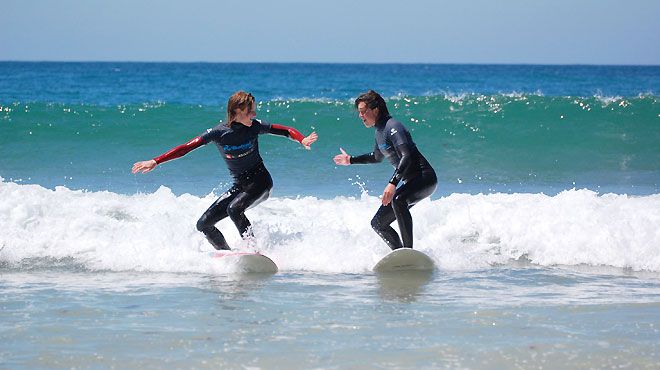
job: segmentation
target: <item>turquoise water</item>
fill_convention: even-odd
[[[458,192],[556,192],[573,188],[588,188],[596,191],[635,194],[654,194],[660,190],[660,146],[659,105],[654,95],[609,98],[549,97],[538,95],[493,95],[467,94],[458,96],[397,96],[390,99],[391,113],[409,126],[419,147],[439,172],[439,194]],[[132,162],[154,157],[214,126],[223,116],[220,107],[163,103],[108,106],[55,103],[14,103],[3,106],[0,145],[3,158],[2,176],[13,181],[91,190],[108,190],[123,193],[152,192],[160,185],[166,185],[175,191],[203,195],[231,180],[214,146],[203,148],[178,161],[167,164],[148,177],[130,176]],[[354,155],[369,152],[373,146],[373,132],[361,126],[350,100],[301,100],[261,101],[258,111],[259,118],[296,127],[304,133],[318,132],[320,139],[310,153],[284,139],[266,136],[261,140],[266,163],[275,176],[277,193],[284,196],[311,195],[327,198],[345,194],[358,194],[362,190],[349,179],[359,175],[368,189],[376,191],[390,170],[387,165],[335,168],[332,158],[342,147]],[[310,168],[318,170],[310,176]]]
[[[660,67],[278,64],[41,63],[0,63],[0,272],[0,366],[15,369],[50,368],[486,368],[657,368],[660,364],[660,233],[660,111],[657,101]],[[220,262],[207,259],[208,244],[194,226],[199,216],[231,183],[223,162],[214,146],[201,148],[146,175],[129,174],[133,162],[153,157],[197,135],[221,121],[227,96],[241,88],[256,94],[259,118],[319,133],[319,141],[308,152],[292,140],[262,135],[259,147],[276,184],[272,198],[247,213],[255,228],[256,248],[276,261],[280,271],[273,275],[240,275]],[[388,165],[336,167],[331,159],[342,148],[355,155],[373,148],[373,132],[361,125],[351,101],[369,87],[384,93],[392,114],[408,126],[418,146],[439,173],[438,192],[413,208],[415,247],[429,255],[439,268],[430,274],[375,275],[370,268],[389,250],[368,225],[392,168]],[[217,224],[233,247],[246,249],[229,220]]]

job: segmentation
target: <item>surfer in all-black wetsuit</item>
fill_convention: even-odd
[[[133,165],[132,172],[149,172],[159,164],[180,157],[197,148],[211,142],[215,143],[224,159],[234,180],[233,186],[221,196],[206,210],[197,223],[197,229],[203,233],[216,250],[230,249],[222,233],[215,227],[216,223],[228,216],[232,219],[243,239],[252,237],[251,225],[244,211],[268,198],[273,185],[271,175],[265,167],[258,146],[258,134],[273,134],[288,137],[299,142],[307,149],[318,139],[315,132],[306,137],[295,129],[282,125],[267,123],[256,119],[254,96],[241,90],[230,97],[227,108],[227,124],[221,124],[184,144],[178,146],[151,160],[138,162]]]
[[[390,116],[384,99],[372,89],[355,99],[355,105],[363,122],[366,127],[375,127],[375,147],[373,152],[357,156],[350,156],[340,147],[341,154],[334,156],[334,162],[339,165],[361,164],[381,162],[386,157],[396,169],[384,191],[382,197],[382,204],[370,223],[374,229],[393,250],[403,247],[408,248],[413,248],[413,224],[409,208],[424,198],[428,197],[435,191],[437,184],[437,178],[434,170],[417,148],[409,132],[403,124]],[[394,229],[390,225],[396,218],[401,234],[401,240]],[[396,187],[402,181],[403,185]]]

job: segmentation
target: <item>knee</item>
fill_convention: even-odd
[[[272,191],[272,186],[265,191],[260,200],[263,201],[267,200],[270,196]]]
[[[227,213],[231,219],[235,219],[240,216],[243,212],[243,208],[239,205],[235,204],[230,204],[227,208]]]
[[[198,231],[203,232],[204,232],[214,225],[209,225],[209,224],[206,217],[204,216],[202,216],[197,222],[196,227]]]

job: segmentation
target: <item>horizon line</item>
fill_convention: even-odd
[[[143,64],[306,64],[329,65],[333,64],[338,65],[454,65],[509,66],[591,66],[647,67],[660,67],[660,64],[613,64],[605,63],[601,64],[597,63],[550,63],[514,62],[335,62],[313,61],[172,61],[150,60],[45,60],[8,60],[0,60],[0,63],[122,63],[126,64],[130,63]]]

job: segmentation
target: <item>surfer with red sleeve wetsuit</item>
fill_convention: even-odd
[[[218,125],[186,143],[178,146],[151,160],[136,162],[131,169],[133,173],[147,173],[163,162],[178,158],[199,147],[212,142],[216,144],[234,180],[233,186],[223,194],[206,210],[197,223],[197,229],[202,232],[215,249],[222,250],[230,249],[223,235],[215,226],[217,222],[229,216],[244,239],[253,237],[250,222],[244,214],[247,209],[258,204],[268,198],[273,185],[271,176],[264,164],[258,148],[258,134],[273,134],[287,137],[299,142],[307,149],[317,140],[317,134],[313,132],[305,137],[296,129],[281,125],[268,123],[255,119],[256,115],[254,96],[240,90],[230,97],[227,107],[227,123]]]
[[[429,196],[435,191],[437,184],[436,173],[424,156],[419,151],[406,127],[400,122],[390,116],[384,99],[372,89],[355,99],[355,106],[365,126],[375,128],[375,146],[372,152],[357,156],[350,156],[340,147],[341,154],[334,156],[334,162],[339,165],[379,163],[386,157],[395,169],[393,174],[382,194],[382,204],[376,213],[371,222],[373,228],[392,250],[413,247],[413,223],[409,209],[419,201]],[[401,238],[390,225],[396,220],[401,234]]]

